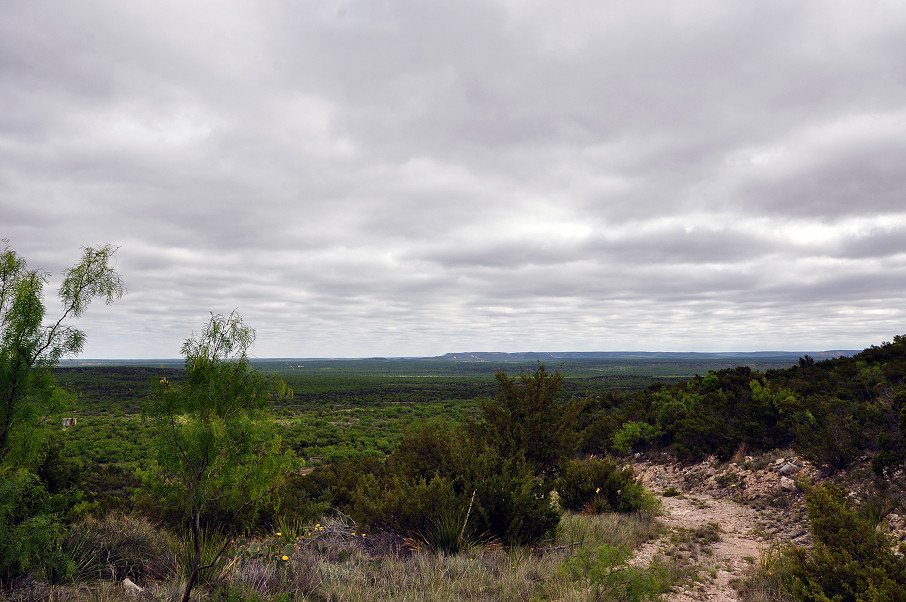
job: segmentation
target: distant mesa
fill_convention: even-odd
[[[740,360],[767,359],[788,359],[793,363],[806,354],[817,360],[822,360],[855,355],[860,350],[829,350],[825,351],[767,351],[745,352],[658,352],[636,351],[576,352],[455,352],[437,356],[436,359],[452,360],[470,362],[481,362],[527,360],[565,360],[588,359],[686,359],[693,358],[705,360],[736,359]]]
[[[254,364],[269,364],[275,362],[286,362],[289,366],[302,367],[301,362],[346,361],[392,363],[399,360],[439,360],[461,362],[495,362],[502,363],[543,361],[553,364],[573,360],[628,360],[693,361],[738,361],[742,363],[760,361],[782,361],[796,364],[800,357],[807,355],[816,361],[856,355],[862,350],[829,350],[825,351],[767,351],[745,352],[663,352],[629,351],[565,352],[454,352],[432,357],[420,356],[376,356],[364,358],[345,357],[252,358]],[[88,359],[76,358],[60,360],[57,367],[145,367],[182,369],[184,363],[183,359]]]

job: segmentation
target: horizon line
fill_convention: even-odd
[[[786,355],[809,354],[823,355],[834,354],[850,355],[864,351],[860,349],[789,350],[788,350],[767,349],[751,351],[659,351],[637,350],[599,351],[522,351],[514,352],[492,351],[473,351],[449,352],[438,355],[380,355],[358,356],[271,356],[265,357],[249,356],[251,361],[271,361],[304,360],[308,361],[345,360],[460,359],[454,356],[463,356],[463,362],[470,356],[480,355],[509,356],[538,356],[547,355],[552,357],[569,356],[591,356],[644,355],[770,355]],[[184,357],[125,357],[115,358],[93,357],[79,358],[62,358],[59,363],[86,362],[184,362]]]

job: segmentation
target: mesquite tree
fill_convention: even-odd
[[[124,287],[121,278],[110,265],[116,249],[110,246],[84,249],[81,261],[63,273],[59,296],[62,308],[59,316],[48,320],[43,295],[50,274],[40,269],[29,269],[25,260],[8,247],[5,239],[0,258],[0,579],[7,579],[34,568],[44,562],[63,529],[49,492],[32,468],[51,431],[47,426],[69,407],[70,397],[55,386],[51,368],[62,358],[78,354],[83,347],[86,336],[69,322],[81,316],[95,296],[104,298],[108,304],[123,295]]]
[[[0,460],[5,459],[15,449],[19,455],[16,460],[21,464],[28,451],[33,451],[39,441],[32,434],[34,428],[65,409],[65,398],[54,385],[50,369],[62,358],[76,355],[84,348],[85,334],[67,322],[81,316],[95,297],[102,297],[108,305],[123,295],[125,289],[121,278],[110,265],[116,248],[109,245],[97,248],[85,247],[80,262],[64,272],[59,294],[63,311],[56,320],[47,321],[42,292],[50,274],[40,269],[28,269],[26,260],[4,245],[0,258]]]
[[[235,311],[228,316],[213,315],[200,334],[190,337],[181,348],[185,361],[185,378],[177,385],[164,378],[153,382],[155,394],[143,411],[155,429],[156,464],[150,483],[171,506],[181,509],[189,524],[193,548],[193,564],[183,598],[187,602],[201,571],[213,567],[226,548],[226,542],[214,558],[202,564],[202,546],[206,518],[213,509],[230,512],[232,520],[222,527],[229,529],[239,514],[273,491],[292,465],[292,458],[282,445],[268,411],[272,397],[291,394],[282,380],[266,377],[250,366],[247,353],[255,338],[254,332]]]

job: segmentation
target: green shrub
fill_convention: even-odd
[[[894,553],[894,540],[886,531],[878,528],[880,517],[868,506],[858,507],[849,500],[843,490],[829,483],[819,487],[806,489],[806,500],[814,543],[811,549],[793,548],[788,552],[790,584],[798,599],[819,601],[836,600],[900,600],[906,588],[906,557]],[[901,552],[906,552],[906,548],[901,547]]]
[[[412,549],[420,549],[425,548],[433,552],[441,552],[449,554],[457,554],[484,546],[494,546],[496,539],[486,535],[476,535],[475,529],[470,523],[474,500],[474,495],[465,513],[445,514],[434,520],[432,525],[425,531],[405,540]]]
[[[477,492],[475,506],[476,522],[474,523],[476,530],[500,539],[504,543],[509,545],[530,544],[551,536],[560,522],[560,513],[554,505],[544,482],[527,463],[515,460],[503,461],[492,452],[483,455],[488,460],[480,474],[481,475],[473,484]]]
[[[618,600],[630,602],[640,602],[646,600],[660,600],[662,594],[669,591],[669,587],[659,582],[655,572],[628,565],[627,561],[631,558],[632,552],[625,548],[603,544],[593,549],[581,548],[560,566],[560,572],[572,580],[583,583],[588,591],[592,600]]]
[[[531,543],[550,535],[559,523],[559,512],[552,504],[544,476],[537,471],[537,466],[520,455],[506,458],[499,450],[484,445],[481,435],[433,421],[409,432],[388,459],[383,473],[360,475],[352,496],[351,512],[357,521],[370,528],[387,529],[418,540],[435,539],[453,523],[464,520],[469,507],[472,506],[467,527],[480,538],[490,537],[508,544]]]
[[[84,469],[81,462],[73,459],[67,455],[64,444],[60,436],[50,438],[46,443],[40,463],[36,466],[35,471],[38,476],[45,485],[49,493],[56,494],[84,489]]]
[[[292,525],[302,525],[316,520],[330,511],[332,501],[337,500],[336,508],[348,508],[349,502],[339,503],[339,496],[335,496],[330,490],[331,485],[338,488],[338,484],[326,483],[323,479],[325,473],[321,472],[316,476],[309,474],[294,474],[289,476],[263,503],[255,514],[253,523],[249,525],[249,532],[273,527],[282,532],[292,532]],[[345,497],[348,501],[348,491]]]
[[[450,480],[444,477],[436,476],[430,479],[393,475],[380,481],[371,475],[364,475],[353,495],[353,515],[357,521],[373,529],[388,530],[410,536],[427,533],[442,516],[453,516],[460,512],[465,513],[468,500],[458,495]]]
[[[462,474],[470,460],[475,454],[475,446],[462,428],[444,420],[430,420],[406,432],[403,439],[387,459],[387,470],[395,474],[429,478],[435,475],[450,477],[457,474]]]
[[[54,497],[49,495],[43,484],[35,474],[23,469],[5,471],[0,478],[0,579],[6,580],[42,566],[54,552],[55,542],[63,533],[63,527],[54,508]]]
[[[557,484],[557,490],[561,506],[565,509],[577,511],[590,510],[594,513],[610,511],[625,512],[639,510],[656,510],[657,500],[636,481],[632,469],[628,467],[622,469],[614,463],[604,459],[592,458],[585,460],[574,460],[566,463]]]
[[[365,476],[355,494],[353,516],[366,527],[389,530],[428,544],[429,548],[450,551],[461,543],[445,543],[466,524],[466,532],[472,540],[491,538],[510,544],[532,543],[553,533],[561,517],[543,490],[540,480],[529,469],[510,466],[471,483],[475,496],[473,503],[469,489],[455,487],[452,481],[444,477],[435,476],[429,480],[414,478],[409,479],[395,475],[380,482],[372,476]]]
[[[358,521],[372,529],[390,530],[408,537],[418,538],[437,529],[438,522],[457,515],[464,515],[469,501],[464,481],[466,477],[468,453],[463,452],[467,442],[459,430],[440,422],[426,422],[415,429],[407,431],[403,440],[387,459],[386,466],[365,474],[359,473],[354,476],[344,473],[344,487],[349,489],[350,511]]]
[[[643,449],[649,447],[663,434],[661,430],[654,426],[644,422],[629,421],[623,424],[620,428],[613,436],[613,446],[615,450],[621,454],[627,454],[634,449]]]
[[[384,463],[372,458],[359,458],[334,462],[316,467],[312,473],[297,478],[291,477],[288,481],[288,490],[278,490],[278,498],[292,503],[294,495],[293,489],[298,487],[300,496],[313,500],[317,503],[326,503],[331,507],[349,512],[353,505],[354,493],[364,478],[370,475],[378,479],[384,478],[385,470]],[[281,507],[280,513],[286,513]]]
[[[502,458],[520,458],[529,464],[533,472],[546,480],[546,485],[551,485],[556,478],[563,463],[573,455],[578,444],[577,421],[585,402],[575,399],[562,402],[558,399],[565,379],[558,369],[550,374],[541,362],[534,372],[520,371],[518,378],[509,378],[502,370],[496,373],[498,392],[494,399],[481,401],[482,420],[475,425],[477,437],[484,447],[495,450]]]
[[[847,467],[860,453],[860,442],[863,426],[853,419],[853,411],[858,405],[851,401],[820,395],[812,395],[807,400],[807,409],[800,414],[798,422],[794,426],[795,436],[794,449],[804,457],[817,463],[827,464],[838,469]]]

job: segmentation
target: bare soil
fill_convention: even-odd
[[[772,545],[809,545],[808,523],[802,493],[786,479],[809,475],[813,470],[794,456],[779,455],[758,460],[744,458],[741,462],[721,464],[712,459],[693,465],[636,463],[633,469],[647,487],[662,497],[664,515],[661,520],[668,530],[661,539],[646,544],[636,555],[633,562],[644,567],[658,554],[675,553],[675,534],[682,530],[691,531],[714,524],[719,528],[719,541],[703,547],[703,553],[688,560],[699,568],[694,584],[673,593],[666,599],[683,602],[694,600],[735,601],[740,599],[732,583],[745,577],[747,571],[757,564],[762,553]]]

